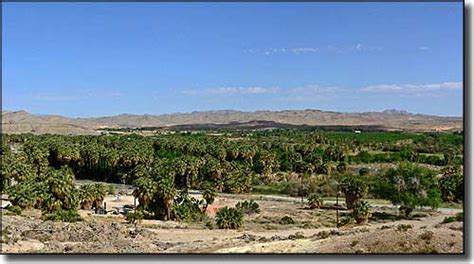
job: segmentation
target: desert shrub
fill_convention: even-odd
[[[294,181],[290,180],[291,181],[283,182],[281,185],[281,191],[279,191],[283,194],[295,197],[299,196],[300,188],[298,183]]]
[[[315,209],[321,207],[323,203],[323,201],[320,195],[316,193],[313,193],[309,195],[307,199],[308,200],[308,204],[311,209]]]
[[[434,233],[431,231],[426,231],[424,232],[418,236],[420,239],[428,241],[432,239]]]
[[[456,218],[457,217],[451,216],[447,216],[449,217],[445,217],[442,222],[443,223],[449,223],[457,221]]]
[[[297,232],[288,236],[288,239],[294,240],[297,239],[304,239],[305,237],[304,233],[300,231]]]
[[[414,227],[410,224],[400,224],[397,226],[397,230],[400,231],[408,231],[406,230],[411,229]]]
[[[396,168],[392,168],[390,169],[376,180],[375,192],[379,197],[390,200],[395,205],[401,205],[400,207],[407,218],[416,206],[429,206],[433,208],[437,208],[441,201],[441,194],[438,188],[438,183],[434,172],[428,169],[409,163],[402,163]]]
[[[246,200],[242,202],[238,202],[236,205],[236,208],[240,209],[245,214],[246,214],[260,213],[259,204],[253,200],[248,201]]]
[[[203,215],[203,213],[200,207],[203,203],[202,200],[198,200],[193,197],[189,196],[187,192],[181,192],[176,199],[176,201],[173,206],[172,211],[172,218],[179,221],[187,221],[185,222],[200,220]]]
[[[463,212],[459,212],[461,213],[457,213],[455,216],[451,216],[445,217],[443,221],[441,222],[444,223],[449,223],[459,221],[463,221]]]
[[[46,221],[47,220],[55,221],[72,222],[82,221],[82,219],[76,210],[59,210],[54,212],[50,213],[43,214],[42,219]]]
[[[289,216],[285,216],[283,217],[279,220],[279,224],[286,225],[293,224],[295,223],[293,219],[294,218],[292,218]]]
[[[366,195],[368,191],[368,187],[366,182],[360,177],[352,176],[345,176],[341,181],[340,187],[345,196],[346,204],[347,208],[350,209],[352,208],[353,204]]]
[[[363,223],[367,223],[368,219],[370,215],[370,206],[368,202],[366,201],[356,201],[358,202],[354,203],[352,210],[353,210],[353,216],[357,223],[359,224]]]
[[[320,231],[317,235],[318,238],[320,239],[324,239],[329,237],[330,235],[331,234],[327,231]]]
[[[108,184],[107,187],[107,193],[113,195],[115,194],[116,190],[115,185],[111,184]]]
[[[240,228],[243,224],[243,214],[241,210],[240,209],[228,207],[227,206],[218,210],[216,214],[216,223],[219,229],[236,229]]]
[[[463,174],[447,174],[443,175],[439,180],[439,188],[441,192],[443,200],[446,201],[450,202],[452,201],[456,202],[461,201],[463,200],[464,192],[464,178]]]
[[[213,230],[214,229],[214,225],[212,221],[208,220],[205,225],[208,229]]]
[[[144,214],[142,210],[136,210],[136,211],[128,213],[126,216],[126,219],[127,223],[132,224],[136,224],[141,222],[144,218]]]
[[[353,224],[355,221],[354,217],[351,215],[346,215],[348,216],[343,217],[338,224],[338,226],[345,226]]]
[[[16,205],[15,206],[11,206],[6,209],[11,213],[16,215],[20,215],[22,211],[21,207]]]

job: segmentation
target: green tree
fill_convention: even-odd
[[[391,168],[384,174],[377,178],[375,192],[382,198],[390,200],[395,205],[400,205],[401,210],[404,212],[407,218],[416,206],[429,206],[433,208],[437,208],[441,201],[441,193],[438,187],[438,182],[435,173],[428,169],[409,163],[402,163],[396,168]]]
[[[366,196],[368,192],[368,186],[364,178],[356,176],[346,176],[341,180],[340,185],[341,191],[343,192],[345,196],[346,204],[347,208],[350,209],[352,208],[354,203],[358,201],[360,199]]]

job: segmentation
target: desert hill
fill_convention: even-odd
[[[2,133],[29,133],[42,134],[46,133],[57,134],[99,134],[98,130],[106,128],[167,128],[182,127],[189,129],[207,127],[217,128],[235,126],[239,128],[250,127],[262,128],[279,127],[296,127],[300,126],[319,127],[331,126],[342,127],[376,127],[383,130],[430,131],[455,131],[463,129],[463,117],[445,117],[410,113],[405,111],[393,110],[386,110],[382,112],[370,112],[352,113],[325,111],[308,109],[306,110],[262,111],[248,112],[229,110],[182,113],[159,115],[142,115],[124,114],[106,117],[82,118],[71,118],[58,115],[37,115],[23,111],[2,111]]]

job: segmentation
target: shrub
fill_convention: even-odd
[[[285,225],[293,224],[295,223],[293,219],[289,216],[285,216],[281,218],[279,222],[280,224]]]
[[[464,220],[464,216],[463,212],[460,212],[455,215],[457,221],[463,221]]]
[[[311,210],[312,209],[320,208],[320,207],[323,203],[323,201],[320,195],[316,193],[313,193],[309,195],[307,199],[308,200],[308,204]]]
[[[116,191],[115,185],[111,184],[107,185],[107,193],[113,195],[114,195]]]
[[[317,235],[318,238],[320,239],[324,239],[329,237],[330,235],[331,234],[327,231],[320,231]]]
[[[136,224],[141,222],[144,218],[144,214],[142,210],[136,210],[136,211],[128,213],[126,216],[126,221],[130,224]]]
[[[353,224],[355,221],[354,217],[351,215],[347,215],[347,216],[341,219],[338,225],[339,226],[344,226]]]
[[[366,201],[359,201],[353,204],[353,214],[354,218],[358,224],[367,223],[368,219],[370,215],[370,206],[368,202]]]
[[[441,222],[444,223],[449,223],[457,221],[463,221],[463,212],[460,212],[455,215],[456,216],[451,216],[445,217],[443,221]]]
[[[433,235],[433,232],[431,231],[426,231],[421,234],[419,236],[420,239],[428,241],[432,239]]]
[[[245,214],[249,214],[258,213],[260,212],[259,205],[258,203],[252,200],[249,201],[245,200],[245,201],[237,203],[236,208],[240,209]]]
[[[11,206],[6,209],[13,214],[18,215],[20,215],[22,211],[21,207],[16,205],[15,206]]]
[[[391,168],[383,175],[377,178],[375,189],[376,194],[382,198],[390,200],[395,205],[401,205],[400,209],[404,212],[407,218],[416,206],[431,206],[433,209],[438,207],[441,201],[441,194],[438,188],[438,183],[434,172],[428,169],[408,163],[402,163],[396,168]]]
[[[304,233],[300,231],[297,232],[288,236],[288,239],[294,240],[297,239],[304,239],[305,237]]]
[[[231,208],[226,206],[218,210],[218,211],[216,215],[216,223],[219,229],[236,229],[240,228],[243,224],[243,215],[242,211],[236,208]]]
[[[348,209],[352,209],[353,204],[366,195],[368,191],[368,187],[364,180],[362,178],[354,176],[345,176],[341,181],[341,190],[345,195],[346,205]]]
[[[202,200],[198,200],[193,197],[189,196],[186,192],[181,192],[176,199],[176,201],[173,206],[172,211],[172,218],[179,221],[187,221],[185,222],[200,220],[204,214],[199,206],[203,203]]]
[[[408,231],[406,230],[411,229],[414,227],[410,224],[400,224],[397,226],[397,230],[400,231]]]
[[[207,221],[205,225],[208,229],[213,230],[214,229],[214,225],[212,221]]]
[[[456,221],[456,217],[452,216],[447,216],[449,217],[445,217],[442,222],[443,223],[449,223],[454,222]]]
[[[442,196],[443,200],[448,202],[452,201],[456,202],[461,201],[463,200],[464,192],[464,178],[462,174],[455,174],[453,175],[449,174],[445,174],[444,176],[439,179],[439,186]]]
[[[286,181],[288,182],[283,182],[281,185],[281,191],[279,191],[283,194],[295,197],[299,195],[300,188],[298,183],[294,181]]]
[[[67,222],[71,222],[82,221],[82,219],[76,210],[59,210],[54,212],[45,214],[42,217],[43,220],[60,221]]]

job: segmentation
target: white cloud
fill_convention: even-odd
[[[418,50],[421,51],[428,51],[429,49],[430,48],[425,46],[422,46],[418,47]]]
[[[338,97],[341,92],[345,91],[345,89],[339,87],[333,86],[322,86],[315,84],[312,84],[304,86],[287,89],[280,100],[290,101],[305,102],[311,102],[329,100]]]
[[[413,94],[417,94],[419,95],[425,93],[440,91],[451,91],[462,90],[463,86],[462,82],[442,82],[444,83],[432,84],[405,84],[401,85],[393,84],[385,84],[369,86],[362,88],[361,91],[365,92],[386,93],[390,93]]]
[[[218,88],[214,88],[195,90],[187,90],[181,91],[182,94],[189,95],[235,95],[258,94],[266,94],[277,93],[280,89],[277,87],[220,87]]]
[[[315,53],[319,51],[319,49],[317,48],[305,47],[307,48],[293,48],[292,47],[291,52],[297,55],[307,53]]]
[[[255,54],[259,54],[267,56],[278,54],[295,54],[293,55],[311,54],[325,52],[333,52],[337,53],[348,52],[355,52],[353,51],[362,52],[373,52],[382,51],[384,47],[374,46],[366,46],[360,43],[358,43],[355,45],[343,47],[338,47],[330,45],[325,48],[313,47],[298,47],[276,48],[254,49],[248,49],[244,52]]]
[[[423,96],[438,97],[442,91],[459,91],[463,87],[462,82],[445,82],[436,84],[387,84],[373,85],[360,88],[353,88],[333,86],[324,86],[316,84],[305,85],[303,86],[281,88],[277,87],[269,87],[255,86],[243,87],[235,86],[214,88],[183,90],[180,93],[187,96],[208,96],[215,97],[219,96],[219,98],[241,96],[259,96],[260,98],[275,99],[282,101],[312,101],[331,100],[343,96],[348,93],[355,93],[360,92],[364,93],[387,94],[396,94],[399,96]]]
[[[290,89],[290,92],[294,93],[310,95],[321,94],[333,94],[341,91],[341,88],[333,86],[321,86],[314,84],[310,85],[307,85],[302,87],[298,87]]]

